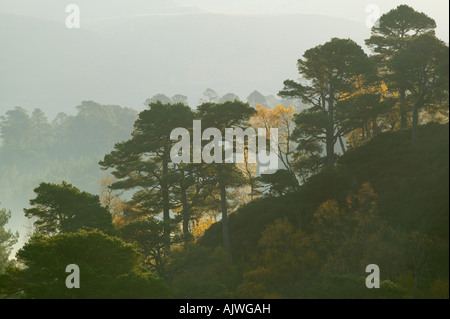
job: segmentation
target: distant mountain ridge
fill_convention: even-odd
[[[239,95],[243,100],[255,89],[266,95],[278,93],[284,80],[288,78],[297,78],[296,62],[306,50],[333,37],[352,38],[361,45],[370,32],[363,24],[347,20],[314,15],[220,14],[188,10],[183,14],[144,15],[111,19],[100,19],[81,25],[82,29],[66,29],[64,21],[58,22],[8,14],[0,14],[0,41],[2,48],[0,52],[0,113],[17,105],[29,109],[39,107],[50,115],[62,111],[70,110],[82,100],[93,100],[106,104],[117,104],[140,110],[145,99],[160,92],[170,96],[179,93],[188,96],[191,105],[196,105],[203,90],[210,87],[222,95],[229,92]]]

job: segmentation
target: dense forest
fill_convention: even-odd
[[[30,113],[20,107],[9,109],[0,119],[0,298],[449,298],[449,56],[448,45],[435,36],[436,22],[431,18],[404,4],[382,15],[366,42],[370,55],[352,39],[333,38],[304,52],[297,64],[300,80],[285,80],[277,98],[253,91],[244,102],[232,92],[221,96],[209,88],[194,108],[181,93],[170,97],[158,94],[146,100],[144,111],[86,101],[77,106],[75,116],[60,112],[51,122],[38,107]],[[243,163],[175,162],[170,151],[178,141],[172,138],[172,130],[181,127],[192,133],[194,120],[201,120],[203,128],[215,128],[222,134],[227,128],[242,129],[251,128],[278,129],[278,170],[272,174],[261,174],[259,164],[251,163],[247,144]],[[9,255],[19,236],[6,225],[12,217],[9,205],[22,204],[23,216],[32,224],[25,242],[14,257]],[[366,270],[368,264],[377,264],[381,273],[380,289],[366,289]],[[66,266],[76,263],[81,273],[81,289],[66,288]],[[203,148],[212,141],[201,140]],[[196,142],[190,133],[191,145]]]

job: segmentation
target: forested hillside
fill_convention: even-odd
[[[231,246],[236,259],[245,266],[244,288],[256,281],[262,289],[256,293],[244,290],[242,297],[265,297],[275,294],[288,298],[311,297],[339,297],[342,291],[335,285],[331,291],[315,292],[323,284],[323,280],[336,280],[336,285],[346,281],[345,276],[357,283],[364,275],[363,263],[368,262],[380,265],[383,278],[406,288],[412,288],[417,275],[419,296],[432,296],[433,284],[438,285],[439,280],[448,280],[449,258],[448,234],[449,230],[448,191],[449,125],[428,124],[420,128],[420,140],[416,148],[410,145],[410,130],[381,134],[363,146],[351,150],[340,158],[336,166],[325,170],[309,179],[298,191],[281,196],[263,198],[240,208],[229,219],[229,228],[232,235]],[[200,245],[213,248],[219,247],[222,240],[221,226],[219,222],[210,227],[199,241]],[[365,243],[374,250],[358,256],[354,248]],[[288,273],[276,268],[282,263],[278,258],[289,258],[290,269],[285,269]],[[324,257],[318,254],[322,245],[333,245]],[[305,280],[302,267],[306,267],[310,277],[307,285],[300,281]],[[423,254],[423,264],[419,266],[415,264],[416,254]],[[348,296],[356,297],[365,290],[355,288]],[[349,197],[358,200],[358,205],[349,207]],[[294,282],[298,285],[288,292],[283,289]],[[355,265],[348,264],[345,256],[353,256]],[[302,251],[302,245],[309,245],[309,255]],[[367,226],[369,233],[359,234]],[[416,266],[419,271],[413,276]],[[330,214],[326,218],[321,214]]]
[[[406,5],[399,5],[381,16],[371,29],[364,48],[353,39],[333,37],[302,52],[297,62],[298,78],[282,81],[277,97],[264,95],[255,90],[245,99],[229,92],[222,96],[209,87],[195,106],[188,105],[188,96],[157,94],[144,100],[145,109],[138,113],[129,108],[86,101],[77,106],[75,115],[60,113],[51,121],[38,107],[30,113],[20,107],[10,108],[0,119],[0,298],[10,299],[59,298],[246,298],[400,298],[449,298],[449,46],[435,35],[436,21]],[[19,236],[8,225],[25,221],[29,224],[27,236]],[[19,239],[19,250],[9,256]]]

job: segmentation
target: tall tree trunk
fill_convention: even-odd
[[[338,136],[342,152],[343,152],[344,155],[346,152],[345,144],[344,143],[341,135]]]
[[[400,123],[401,129],[403,129],[407,128],[407,107],[405,99],[405,91],[404,89],[400,89],[399,93],[400,111]]]
[[[415,102],[413,110],[412,129],[412,144],[415,145],[417,144],[418,132],[418,110],[419,108],[418,101]]]
[[[419,109],[421,106],[423,102],[423,100],[424,94],[420,94],[414,105],[413,110],[412,129],[412,145],[416,145],[417,144],[418,136],[418,127],[419,113]]]
[[[164,150],[163,161],[162,165],[163,173],[161,185],[162,198],[163,202],[163,220],[165,224],[164,228],[164,232],[163,236],[164,236],[165,247],[166,251],[170,250],[170,212],[169,193],[167,181],[168,175],[168,159],[167,157],[168,151]]]
[[[181,189],[181,196],[182,208],[182,212],[183,222],[182,220],[183,230],[184,240],[185,244],[189,243],[192,239],[192,235],[189,230],[190,212],[190,208],[188,207],[186,190],[182,184]]]
[[[226,188],[223,182],[219,181],[219,185],[221,201],[222,221],[222,223],[223,245],[227,255],[228,260],[232,262],[232,257],[230,241],[228,226],[227,200],[226,189]]]
[[[327,165],[329,166],[333,166],[335,162],[334,145],[334,104],[332,91],[330,86],[330,91],[329,95],[328,104],[327,124],[326,131],[326,145]]]
[[[377,119],[375,119],[372,124],[373,124],[373,134],[374,136],[379,134],[381,130],[377,122]]]
[[[413,111],[413,115],[412,132],[412,144],[415,145],[417,144],[418,126],[418,108],[417,103],[415,103]]]

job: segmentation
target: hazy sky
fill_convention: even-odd
[[[203,90],[208,87],[238,94],[242,99],[257,88],[264,94],[277,94],[284,79],[297,76],[295,63],[304,50],[324,42],[333,37],[350,37],[370,53],[363,41],[370,36],[370,29],[364,23],[375,12],[366,10],[374,6],[383,14],[401,4],[407,4],[437,20],[437,37],[449,43],[449,2],[445,0],[421,0],[403,1],[381,0],[152,0],[0,0],[0,13],[10,14],[0,21],[0,46],[7,48],[0,52],[0,113],[16,104],[27,108],[40,107],[54,113],[58,110],[73,111],[73,105],[84,99],[92,99],[102,103],[115,103],[136,108],[142,107],[142,101],[156,93],[189,95],[190,102],[196,103]],[[73,3],[80,7],[81,33],[65,28],[66,6]],[[260,60],[251,58],[254,46],[259,46],[265,54],[258,54]],[[189,13],[218,13],[222,15],[197,15],[192,20]],[[181,53],[175,45],[174,39],[186,45]],[[199,52],[189,52],[196,47],[202,47]],[[105,41],[114,46],[102,45],[99,41]],[[45,81],[38,80],[43,74],[47,75]],[[159,14],[165,17],[145,17]],[[285,50],[273,50],[277,45]],[[223,43],[216,43],[218,36]],[[209,47],[204,47],[206,38]],[[79,48],[90,48],[79,52]],[[133,91],[125,93],[124,88]]]
[[[74,3],[81,7],[83,21],[88,22],[94,19],[117,17],[142,14],[172,14],[194,9],[225,13],[244,14],[269,13],[274,14],[295,13],[319,14],[361,21],[365,21],[367,16],[366,9],[368,5],[373,4],[377,5],[382,13],[386,12],[400,4],[407,4],[418,10],[427,14],[436,20],[438,26],[437,31],[438,37],[447,42],[449,38],[449,0],[421,0],[403,1],[381,0],[343,0],[339,1],[323,0],[150,0],[41,0],[37,1],[23,0],[0,0],[0,12],[4,12],[24,15],[35,16],[47,19],[57,20],[64,19],[66,15],[64,9],[67,4]]]

